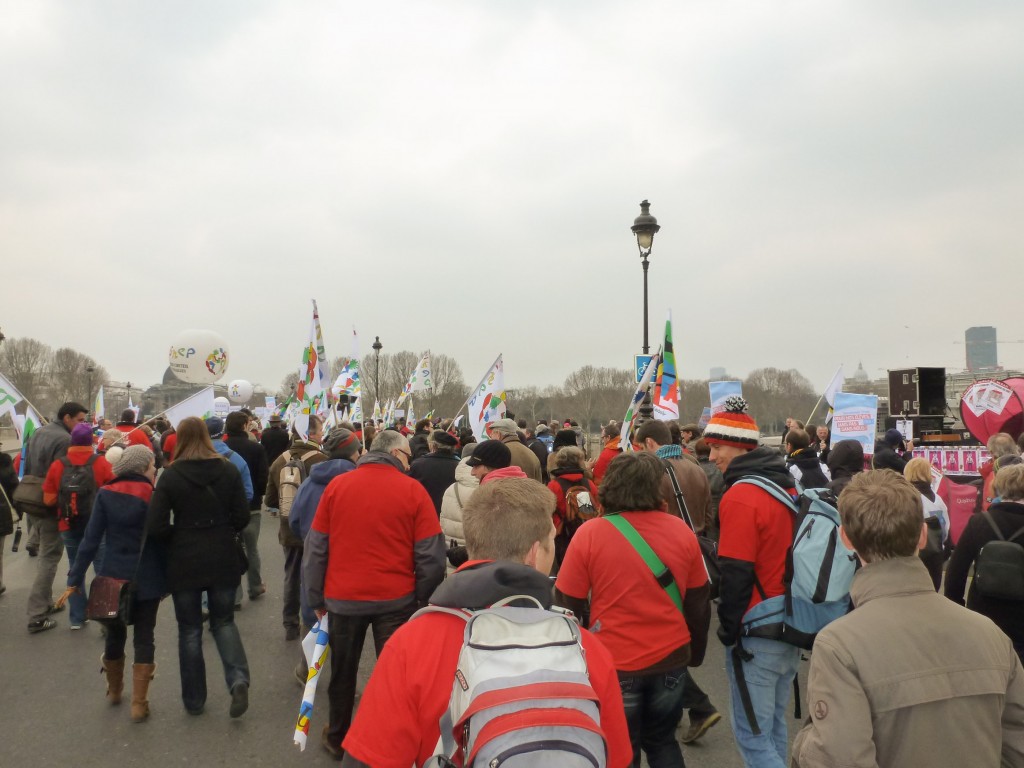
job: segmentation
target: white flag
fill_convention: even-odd
[[[24,441],[24,439],[42,426],[44,422],[42,418],[30,405],[26,405],[25,414],[23,415],[12,414],[13,421],[19,441]],[[21,471],[23,472],[24,464],[22,464]]]
[[[826,389],[824,396],[830,407],[826,417],[826,423],[831,421],[833,413],[835,399],[835,395],[842,391],[844,380],[843,367],[841,364]]]
[[[504,386],[503,365],[502,355],[500,354],[482,379],[467,404],[470,426],[478,440],[486,439],[485,428],[487,424],[505,416],[506,409],[505,405],[506,395]]]
[[[183,419],[193,416],[204,419],[214,414],[214,388],[210,386],[191,396],[164,411],[164,416],[175,429]]]

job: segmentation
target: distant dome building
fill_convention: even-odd
[[[859,362],[858,367],[852,378],[855,383],[862,384],[867,384],[870,380],[866,371],[865,371],[861,362]]]

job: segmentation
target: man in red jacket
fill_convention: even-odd
[[[445,546],[437,515],[429,495],[420,483],[406,475],[411,457],[408,438],[396,431],[386,429],[374,439],[371,450],[360,459],[356,469],[333,479],[323,493],[304,546],[303,573],[307,602],[320,618],[328,612],[331,655],[331,673],[328,691],[330,705],[329,722],[322,735],[322,745],[335,759],[342,759],[341,745],[350,727],[354,705],[358,667],[367,628],[372,627],[377,657],[392,634],[409,619],[417,608],[424,605],[445,574]]]
[[[466,626],[462,619],[442,613],[427,613],[406,624],[391,638],[372,675],[344,744],[346,768],[403,768],[432,765],[440,734],[440,721],[447,708]],[[472,611],[487,608],[502,599],[518,595],[534,596],[544,607],[551,607],[552,593],[548,575],[554,556],[554,528],[551,521],[554,501],[549,491],[526,477],[494,481],[476,491],[464,510],[466,544],[471,558],[430,596],[431,605]],[[585,653],[590,681],[599,701],[601,727],[607,748],[607,765],[611,768],[624,768],[633,762],[619,684],[610,653],[594,635],[582,629],[580,640]]]
[[[784,768],[787,749],[786,705],[800,659],[798,647],[767,638],[749,637],[739,642],[744,614],[761,600],[784,594],[783,579],[787,552],[792,542],[795,519],[789,508],[766,491],[748,483],[736,483],[740,478],[756,475],[795,495],[793,479],[780,452],[770,447],[759,447],[760,432],[742,397],[728,397],[724,410],[712,416],[702,438],[710,447],[710,458],[723,473],[727,489],[719,506],[720,528],[719,557],[721,571],[718,637],[726,647],[726,669],[730,685],[733,732],[746,765],[768,768]]]

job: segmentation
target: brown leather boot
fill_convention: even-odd
[[[107,683],[107,690],[106,695],[112,705],[118,705],[121,701],[124,684],[124,675],[125,657],[115,660],[109,660],[101,655],[101,660],[102,670],[105,674]]]
[[[142,722],[149,716],[150,712],[147,698],[149,685],[155,675],[156,664],[133,664],[133,685],[131,707],[131,718],[133,722]]]

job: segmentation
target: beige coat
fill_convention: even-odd
[[[536,455],[519,440],[517,436],[508,435],[502,437],[502,441],[510,449],[513,466],[517,466],[530,478],[543,483],[543,478],[539,460]]]
[[[857,572],[850,592],[856,609],[824,629],[816,638],[810,663],[807,704],[811,722],[795,737],[792,765],[798,768],[898,766],[993,768],[1000,766],[1024,766],[1024,670],[1008,638],[987,618],[963,608],[935,592],[927,570],[916,556],[871,563]]]
[[[674,469],[687,509],[692,519],[695,532],[700,532],[704,530],[710,517],[711,507],[711,496],[710,485],[706,474],[692,457],[685,454],[680,458],[671,458],[667,459]],[[678,517],[682,517],[670,478],[666,472],[662,477],[661,486],[662,494],[667,506],[667,511]]]

